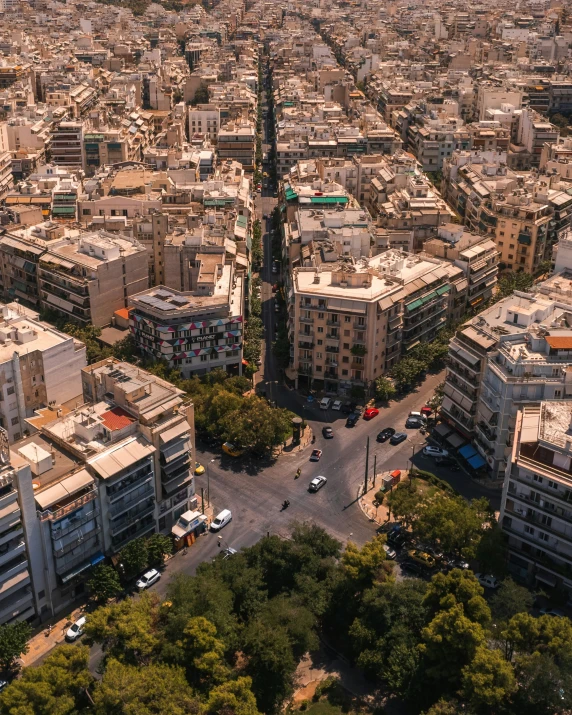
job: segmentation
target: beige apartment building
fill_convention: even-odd
[[[420,343],[431,340],[446,322],[452,305],[459,300],[465,301],[467,284],[462,269],[432,258],[422,258],[395,251],[388,251],[371,259],[353,259],[349,256],[333,263],[324,263],[320,266],[295,268],[292,277],[289,327],[293,353],[289,374],[298,384],[307,383],[329,392],[344,393],[353,386],[362,386],[368,391],[373,381],[391,368],[401,355]]]

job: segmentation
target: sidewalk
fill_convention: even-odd
[[[29,651],[18,660],[24,668],[31,665],[48,654],[55,646],[65,642],[65,634],[71,625],[84,614],[85,610],[81,605],[72,611],[67,616],[55,621],[51,621],[52,628],[48,635],[48,622],[42,624],[28,642]]]

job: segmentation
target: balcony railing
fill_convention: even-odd
[[[60,519],[64,516],[80,508],[82,505],[87,504],[94,500],[97,496],[97,486],[93,485],[88,493],[85,494],[66,505],[52,512],[50,509],[40,512],[38,510],[38,517],[43,521],[47,520],[56,521]]]

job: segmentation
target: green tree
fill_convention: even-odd
[[[94,611],[86,621],[85,632],[88,638],[102,645],[103,650],[110,656],[128,664],[139,665],[148,664],[160,651],[162,644],[162,635],[158,628],[161,610],[159,599],[155,593],[145,592],[137,599],[131,599],[101,607]]]
[[[261,715],[258,710],[256,704],[256,700],[251,690],[252,682],[251,678],[247,677],[239,677],[238,679],[228,681],[212,689],[205,707],[204,715]]]
[[[381,376],[375,380],[375,396],[376,400],[380,401],[387,402],[393,398],[396,394],[396,389],[392,381],[385,377]]]
[[[0,696],[0,714],[5,715],[75,715],[79,712],[85,712],[89,702],[87,692],[94,681],[87,668],[89,660],[89,649],[85,646],[63,645],[57,647],[40,666],[24,668],[21,678],[13,681]]]
[[[112,658],[107,662],[103,678],[94,693],[95,715],[200,715],[200,704],[186,680],[183,669],[161,664],[150,664],[143,668],[131,665],[126,665]]]
[[[228,413],[220,420],[221,432],[225,439],[246,449],[257,454],[262,454],[282,443],[291,433],[291,420],[293,415],[287,409],[273,408],[264,400],[254,394],[242,400],[239,408]]]
[[[486,529],[482,535],[476,550],[476,557],[483,572],[492,574],[501,579],[507,572],[507,566],[508,552],[506,535],[500,528],[497,523],[493,523],[490,528]]]
[[[460,712],[466,713],[466,710],[461,710],[461,704],[456,700],[441,699],[422,715],[459,715]]]
[[[124,573],[126,578],[131,578],[139,574],[148,564],[148,557],[147,542],[142,536],[129,542],[119,553],[119,567]]]
[[[475,656],[478,647],[485,645],[485,632],[480,624],[473,621],[465,615],[463,605],[458,603],[450,609],[439,612],[422,632],[422,642],[418,645],[424,659],[424,669],[429,681],[448,690],[456,691],[460,685],[462,669],[472,661]]]
[[[386,553],[383,547],[385,543],[385,537],[378,535],[371,540],[365,543],[361,549],[352,542],[348,542],[341,559],[344,572],[356,587],[360,589],[369,588],[375,580],[383,581],[391,571],[391,567],[386,561]]]
[[[486,626],[490,620],[490,610],[483,596],[484,590],[477,580],[472,572],[462,569],[453,569],[449,574],[438,573],[433,577],[428,587],[424,600],[424,604],[427,608],[430,615],[434,616],[441,611],[446,610],[457,604],[462,605],[464,614],[474,621]]]
[[[185,660],[188,666],[187,670],[191,683],[203,690],[209,690],[213,685],[223,683],[228,677],[229,671],[224,659],[225,646],[223,642],[216,637],[216,627],[203,616],[190,618],[183,632],[183,647],[185,654]]]
[[[506,578],[491,599],[491,610],[494,618],[497,623],[507,623],[514,616],[519,613],[526,613],[532,609],[534,601],[534,596],[528,589],[515,583],[511,578]]]
[[[401,483],[391,490],[387,497],[387,505],[391,513],[396,518],[403,521],[406,525],[410,525],[414,524],[418,517],[423,505],[424,500],[418,489],[416,480],[412,480],[410,484]]]
[[[88,589],[92,598],[99,604],[105,604],[109,599],[114,598],[120,594],[122,589],[120,581],[117,572],[110,566],[103,564],[99,564],[94,570],[90,579],[87,584]]]
[[[570,712],[572,705],[572,678],[569,666],[564,669],[557,665],[554,658],[549,654],[536,651],[528,655],[524,655],[517,658],[515,666],[515,671],[518,688],[513,697],[513,712],[522,715],[563,715]]]
[[[173,545],[170,537],[156,532],[147,539],[147,547],[148,563],[152,565],[161,565],[164,561],[164,557],[171,554]]]
[[[422,372],[427,369],[427,364],[414,358],[405,357],[400,360],[391,368],[390,373],[391,377],[393,378],[398,389],[403,390],[417,381]]]
[[[501,299],[510,296],[516,291],[527,291],[533,286],[533,276],[527,273],[521,272],[517,273],[511,272],[502,275],[498,281],[496,298]]]
[[[478,713],[485,713],[498,712],[508,701],[516,686],[515,676],[512,665],[506,661],[500,651],[490,649],[485,646],[479,646],[476,651],[475,656],[471,662],[465,666],[462,672],[462,686],[461,691],[464,696]]]
[[[17,659],[22,655],[28,652],[28,642],[33,631],[27,622],[23,621],[10,624],[0,625],[0,667],[5,670],[11,670],[14,666]]]

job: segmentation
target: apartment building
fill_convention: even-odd
[[[463,269],[468,283],[467,296],[467,304],[463,305],[458,318],[462,317],[466,310],[477,308],[480,304],[485,304],[492,298],[497,282],[499,252],[494,242],[488,237],[468,232],[461,226],[454,224],[445,224],[437,229],[437,237],[425,241],[423,245],[423,252],[438,258],[450,261],[455,265]]]
[[[571,438],[572,402],[564,396],[570,394],[570,368],[566,367],[566,381],[567,388],[560,401],[542,402],[534,406],[523,406],[515,418],[514,441],[508,461],[501,505],[500,524],[508,539],[508,566],[515,576],[526,581],[534,588],[549,592],[566,590],[572,593],[572,507]]]
[[[39,410],[29,425],[39,431],[11,446],[10,462],[17,475],[18,502],[21,506],[24,534],[30,556],[31,597],[22,601],[21,610],[32,600],[41,620],[63,612],[83,593],[92,568],[106,557],[115,555],[132,539],[159,531],[168,533],[183,513],[196,506],[194,494],[194,418],[192,404],[184,401],[182,391],[134,366],[114,360],[105,360],[83,369],[81,373],[85,403],[75,410]],[[13,510],[11,530],[6,530],[5,540],[21,550],[13,555],[19,559],[24,552],[20,544],[22,529]],[[20,566],[18,583],[23,590],[30,582]],[[0,583],[2,578],[2,557],[0,553]],[[28,598],[28,589],[22,596]]]
[[[53,404],[61,405],[81,395],[80,371],[86,364],[86,349],[84,344],[39,320],[38,314],[16,303],[0,306],[0,425],[6,432],[9,442],[19,441],[27,429],[26,418],[31,417],[37,409]]]
[[[130,329],[140,350],[154,359],[165,360],[170,367],[178,369],[186,377],[196,374],[200,375],[219,368],[238,374],[242,374],[244,280],[242,275],[237,274],[231,264],[222,264],[220,255],[197,254],[195,261],[194,291],[184,292],[162,286],[146,291],[131,298]]]
[[[213,146],[216,146],[221,123],[220,116],[220,109],[218,106],[209,104],[200,104],[188,108],[188,134],[191,139],[197,134],[205,136]]]
[[[256,144],[256,134],[254,125],[250,123],[244,123],[236,125],[232,123],[222,127],[218,131],[218,136],[217,151],[220,161],[233,160],[239,162],[243,166],[245,170],[250,171],[254,169]]]
[[[148,286],[148,260],[145,248],[133,239],[123,236],[119,236],[103,231],[83,234],[75,241],[54,246],[39,257],[38,268],[38,278],[41,304],[78,323],[99,327],[109,324],[115,311],[130,306],[130,298]]]
[[[462,270],[432,258],[425,259],[391,250],[373,258],[356,260],[349,257],[323,263],[319,266],[294,268],[290,293],[289,331],[293,350],[289,374],[297,385],[308,384],[332,393],[345,393],[354,385],[369,390],[373,381],[390,369],[403,353],[421,342],[431,340],[447,320],[450,292],[456,292],[455,284],[459,282],[459,293],[467,289]]]
[[[81,169],[85,166],[84,141],[84,123],[80,121],[62,121],[53,127],[51,134],[51,140],[50,151],[51,161],[54,165],[75,169]]]

